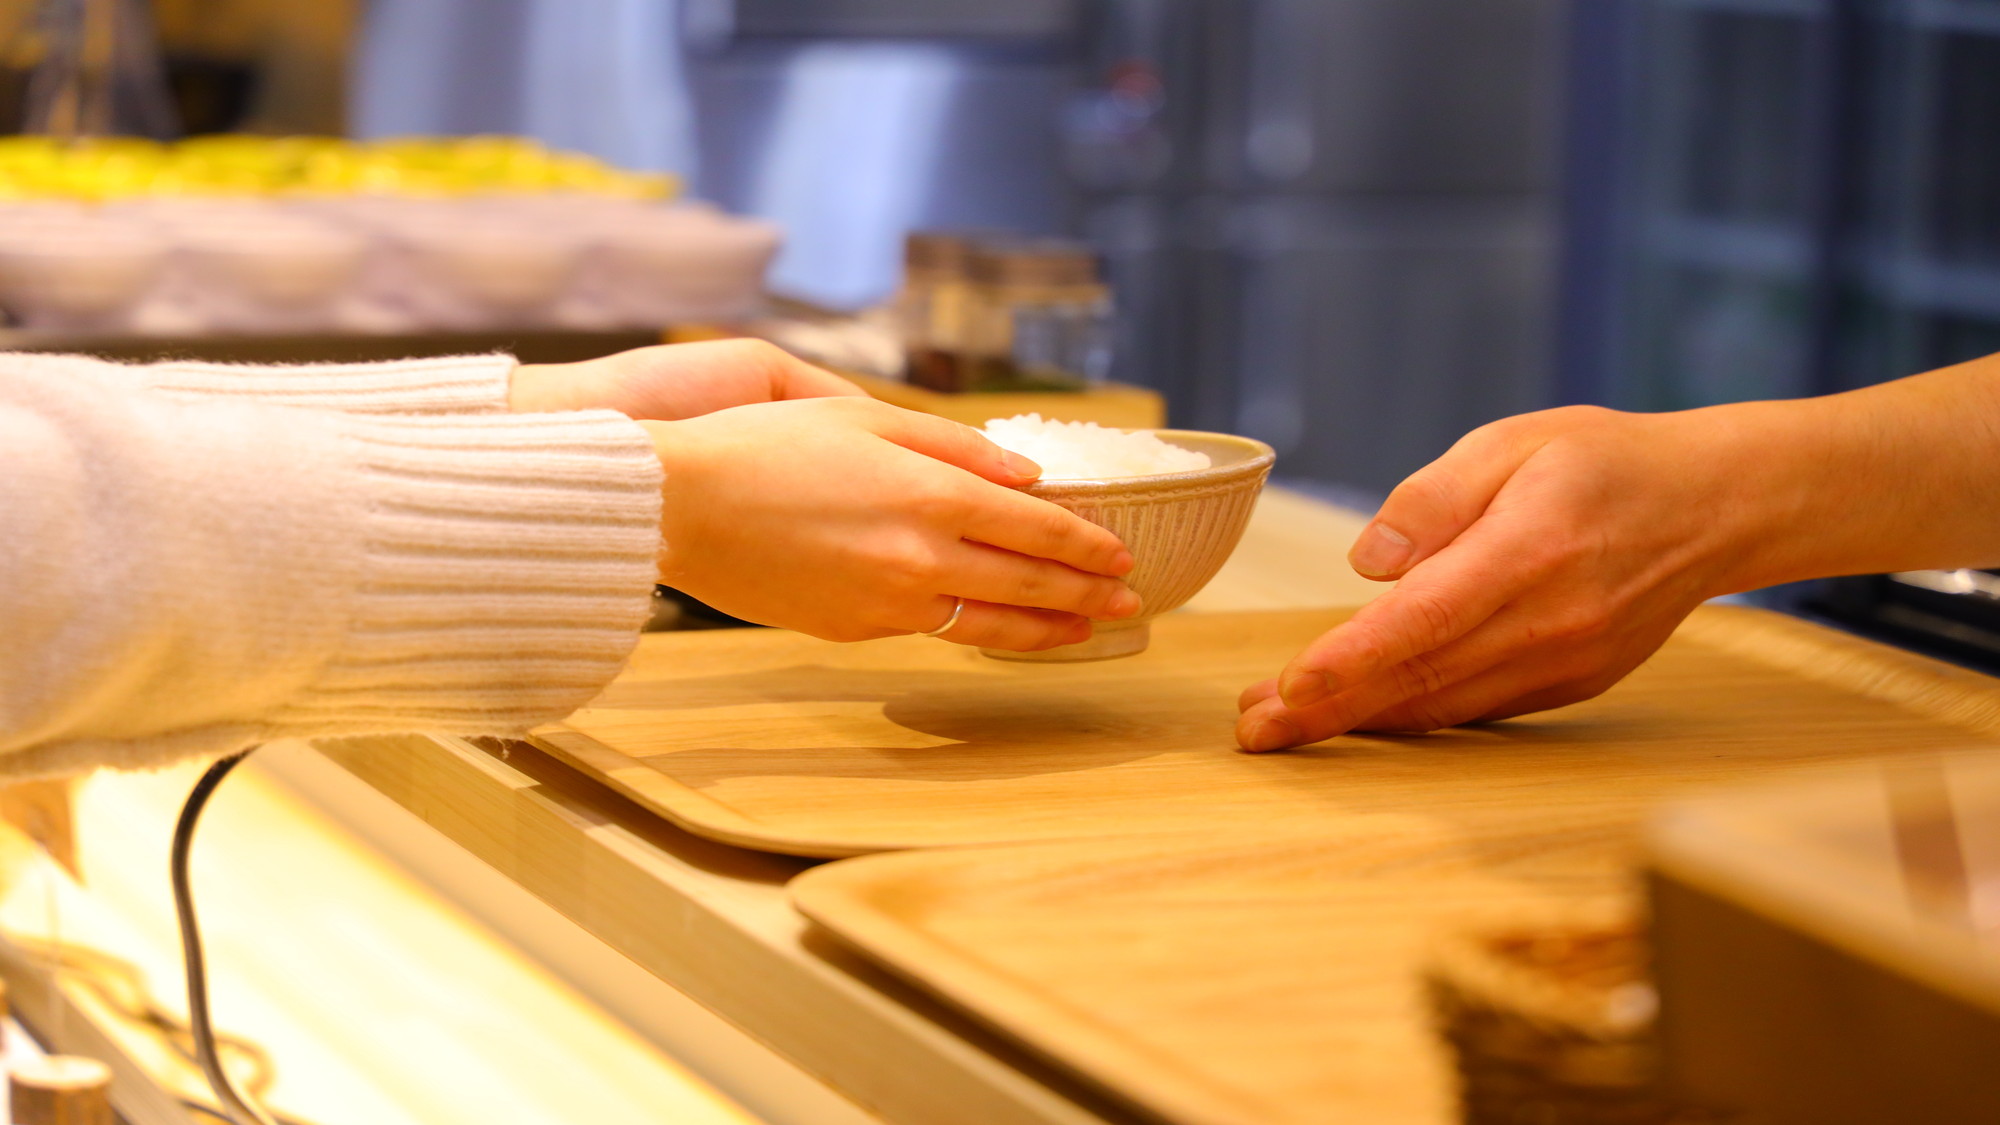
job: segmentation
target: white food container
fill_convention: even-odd
[[[202,326],[212,331],[250,334],[325,331],[341,325],[343,304],[354,294],[368,243],[364,237],[328,224],[299,218],[273,216],[242,223],[212,225],[187,234],[179,250],[185,277],[185,302]]]
[[[587,293],[616,325],[655,327],[692,320],[735,320],[757,315],[762,305],[764,275],[781,244],[781,229],[766,222],[730,218],[703,207],[654,208],[618,229],[601,234],[593,250]]]
[[[54,209],[34,216],[15,211],[0,228],[0,303],[25,327],[58,331],[86,332],[129,331],[137,312],[162,275],[169,251],[166,241],[142,225]]]

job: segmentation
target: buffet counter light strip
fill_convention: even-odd
[[[1128,1125],[1136,1120],[1033,1061],[1023,1052],[817,934],[788,904],[783,884],[807,863],[713,844],[677,830],[524,743],[487,747],[451,737],[412,735],[329,744],[319,749],[326,759],[404,807],[652,974],[732,1022],[881,1119],[898,1124],[976,1122],[980,1125]],[[322,784],[296,761],[293,775],[307,784]]]
[[[302,743],[275,744],[252,766],[333,820],[350,828],[410,875],[514,945],[543,968],[736,1101],[763,1125],[882,1125],[881,1119],[864,1111],[760,1042],[602,941],[468,849],[441,834],[421,817]],[[773,857],[760,857],[782,867],[785,877],[803,865]],[[750,901],[759,898],[760,873],[750,873]]]
[[[249,767],[216,798],[194,857],[219,1028],[265,1050],[275,1071],[272,1108],[315,1125],[469,1125],[494,1121],[539,1125],[650,1125],[666,1116],[680,1125],[752,1125],[756,1118],[282,787]],[[90,949],[135,966],[147,992],[176,1007],[181,988],[179,951],[163,869],[167,837],[199,764],[156,774],[101,774],[84,781],[77,794],[77,837],[88,887],[63,879],[62,931],[75,953]],[[176,1099],[211,1100],[204,1082],[157,1033],[113,1011],[74,973],[64,973],[63,1050],[111,1062],[120,1109],[137,1125],[192,1125],[209,1120],[179,1109]],[[23,1015],[40,1030],[56,1023],[41,952],[24,948],[0,960]],[[0,902],[0,927],[31,945],[47,929],[44,884],[33,869],[14,878]]]

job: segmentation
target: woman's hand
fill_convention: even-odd
[[[1357,573],[1400,584],[1307,647],[1275,678],[1244,691],[1236,737],[1246,750],[1274,750],[1360,729],[1420,731],[1562,706],[1602,693],[1655,651],[1690,610],[1709,597],[1779,579],[1756,544],[1762,535],[1782,534],[1777,514],[1800,495],[1787,475],[1765,471],[1772,450],[1760,447],[1760,413],[1735,407],[1646,416],[1578,406],[1506,419],[1475,431],[1395,490],[1349,553]]]
[[[1000,449],[970,427],[865,399],[829,398],[736,407],[680,421],[646,423],[665,469],[661,580],[733,616],[843,641],[929,631],[947,622],[959,597],[965,609],[944,638],[958,643],[1027,651],[1081,641],[1089,636],[1089,621],[1126,618],[1139,610],[1138,598],[1118,579],[1132,568],[1132,556],[1111,533],[1018,489],[1040,476],[1034,463]]]
[[[771,343],[753,339],[729,340],[639,348],[594,360],[560,365],[521,365],[515,369],[510,383],[509,408],[518,413],[599,408],[617,410],[634,419],[668,421],[690,418],[737,406],[805,398],[866,396],[864,391],[847,380],[801,360]]]

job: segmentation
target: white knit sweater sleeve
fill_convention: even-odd
[[[281,365],[248,365],[176,360],[145,365],[125,365],[74,354],[0,353],[0,363],[18,375],[50,379],[92,377],[162,392],[179,398],[226,398],[364,414],[409,414],[432,415],[506,412],[510,376],[518,363],[509,355],[483,355],[422,358],[379,363]]]
[[[642,428],[617,414],[392,416],[312,410],[135,386],[128,370],[48,369],[0,356],[0,773],[16,775],[151,765],[280,737],[413,730],[508,734],[570,712],[605,686],[635,645],[655,576],[660,468]]]

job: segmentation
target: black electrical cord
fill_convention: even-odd
[[[203,808],[221,781],[253,751],[254,747],[215,762],[196,783],[181,812],[173,837],[170,863],[172,887],[183,947],[188,993],[189,1020],[198,1061],[227,1117],[236,1125],[277,1125],[264,1111],[238,1094],[221,1064],[209,1015],[206,973],[189,876],[189,858],[195,827]]]

